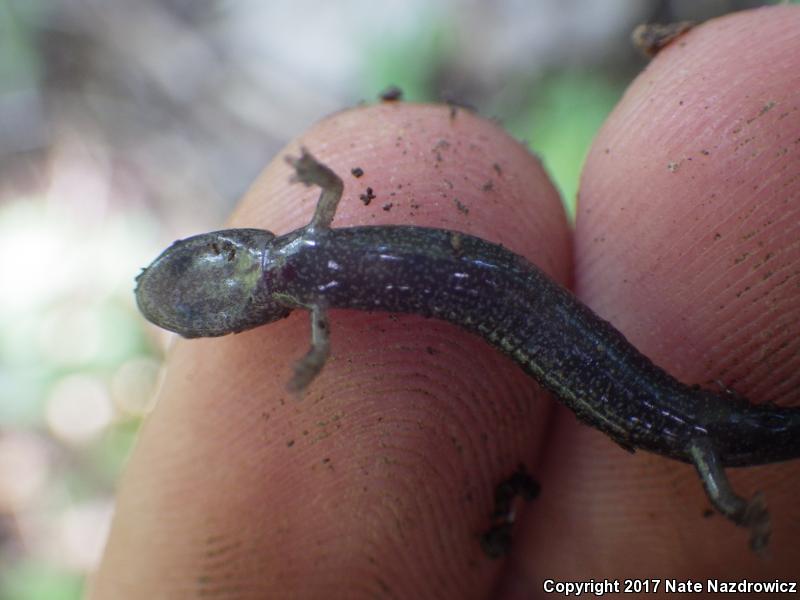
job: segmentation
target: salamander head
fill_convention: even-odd
[[[240,331],[285,317],[290,312],[287,308],[278,304],[270,298],[262,277],[262,260],[266,246],[276,237],[268,231],[253,229],[233,229],[197,235],[174,243],[137,277],[136,297],[139,308],[148,320],[161,327],[178,333],[185,337],[212,337]]]

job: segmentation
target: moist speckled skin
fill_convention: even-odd
[[[688,440],[699,435],[711,437],[724,466],[744,466],[789,459],[800,455],[800,409],[754,406],[731,398],[731,393],[715,393],[682,384],[635,349],[620,332],[526,260],[499,246],[462,233],[410,226],[374,226],[324,230],[309,236],[303,229],[278,238],[266,248],[265,272],[266,288],[284,297],[288,304],[306,307],[322,300],[329,307],[419,314],[445,320],[476,333],[506,354],[587,422],[629,449],[639,448],[688,461]]]

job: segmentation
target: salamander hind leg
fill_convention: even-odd
[[[302,147],[300,158],[286,157],[286,161],[296,170],[292,181],[300,182],[308,186],[315,185],[322,189],[315,212],[307,229],[311,230],[330,227],[343,191],[343,183],[340,177],[328,167],[316,160],[306,149]]]
[[[311,325],[311,347],[305,356],[296,363],[294,369],[294,374],[288,385],[290,391],[298,393],[302,392],[322,370],[329,355],[330,350],[329,333],[330,326],[325,307],[321,303],[310,307]]]
[[[769,516],[763,496],[759,491],[749,502],[736,494],[733,490],[721,464],[719,457],[710,439],[704,437],[693,439],[689,446],[689,453],[709,498],[714,506],[723,514],[738,525],[749,528],[751,533],[750,546],[757,553],[762,554],[766,549],[771,532]]]

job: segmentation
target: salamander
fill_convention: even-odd
[[[751,548],[762,551],[770,537],[769,516],[761,493],[746,501],[732,490],[723,468],[749,466],[800,457],[800,408],[753,405],[726,390],[713,391],[682,383],[640,353],[620,332],[530,262],[499,245],[460,232],[415,226],[330,227],[343,191],[343,182],[334,172],[303,150],[301,157],[288,159],[299,182],[321,187],[321,195],[309,225],[280,236],[260,229],[231,229],[197,235],[174,243],[137,277],[136,298],[142,314],[154,324],[188,338],[219,336],[278,321],[297,309],[309,310],[311,321],[311,348],[297,363],[289,387],[302,392],[321,371],[330,352],[328,310],[335,308],[412,313],[447,321],[478,335],[502,352],[573,411],[584,422],[600,430],[627,450],[641,449],[693,464],[713,505],[736,524],[749,528]]]

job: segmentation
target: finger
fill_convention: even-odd
[[[299,403],[285,392],[293,364],[309,348],[308,315],[297,310],[290,318],[242,334],[217,339],[178,341],[168,356],[166,377],[156,409],[143,429],[122,484],[110,540],[96,584],[97,597],[139,598],[158,593],[172,598],[226,592],[243,597],[483,597],[490,588],[501,564],[482,555],[477,537],[488,525],[494,487],[524,461],[534,469],[550,405],[522,371],[480,339],[449,325],[415,316],[330,311],[332,357]],[[307,224],[319,191],[289,184],[290,170],[282,155],[298,155],[301,144],[345,179],[345,193],[333,225],[408,223],[456,229],[500,243],[530,258],[563,283],[568,277],[570,239],[558,198],[537,160],[493,123],[448,107],[388,104],[342,112],[320,123],[276,157],[246,196],[232,219],[233,226],[266,227],[279,234]]]
[[[699,26],[660,53],[630,87],[596,139],[585,166],[576,227],[576,285],[579,294],[602,316],[612,322],[643,352],[682,381],[713,387],[716,379],[757,403],[800,404],[800,297],[798,287],[800,224],[800,72],[796,58],[800,55],[800,6],[781,6],[734,14]],[[765,493],[772,517],[771,561],[763,561],[747,550],[747,532],[714,514],[692,467],[642,452],[629,457],[602,435],[576,424],[571,416],[562,414],[542,474],[549,482],[529,524],[541,537],[559,533],[546,548],[534,548],[520,573],[538,591],[544,578],[611,578],[665,576],[785,577],[796,572],[800,552],[796,540],[800,532],[800,462],[728,471],[736,491],[748,498],[759,489]]]

